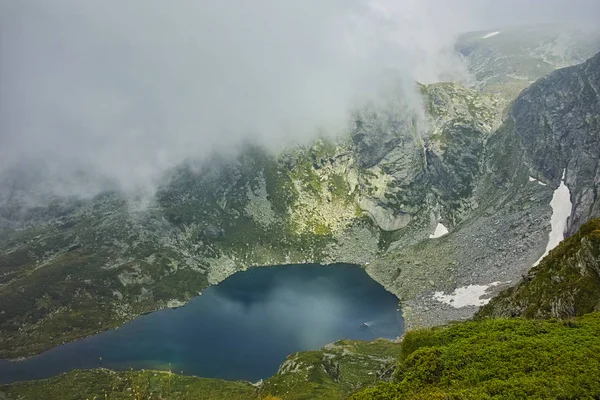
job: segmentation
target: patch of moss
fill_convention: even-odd
[[[314,229],[315,234],[323,236],[327,235],[331,235],[331,229],[326,224],[322,223],[318,223]]]
[[[329,188],[334,198],[343,202],[346,204],[349,204],[353,202],[353,198],[349,195],[350,187],[345,177],[340,174],[332,174],[329,181]]]
[[[291,178],[302,183],[303,189],[314,194],[318,196],[321,194],[322,184],[320,180],[313,167],[313,163],[308,159],[302,159],[293,169],[290,173]]]
[[[266,183],[267,197],[271,204],[274,210],[279,216],[284,217],[287,215],[288,211],[297,199],[297,192],[287,170],[280,164],[273,160],[268,160],[265,165],[264,172]]]

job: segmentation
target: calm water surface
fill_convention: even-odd
[[[319,266],[315,264],[255,268],[237,273],[216,286],[208,288],[201,295],[180,308],[163,310],[142,316],[116,330],[112,330],[54,348],[37,356],[18,362],[0,360],[0,383],[44,378],[77,368],[105,367],[115,369],[168,369],[190,375],[228,379],[258,380],[273,375],[287,355],[297,351],[321,348],[326,344],[343,338],[369,340],[381,337],[394,338],[402,334],[403,322],[398,306],[398,299],[369,277],[360,267],[348,265]]]

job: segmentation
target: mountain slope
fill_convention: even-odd
[[[567,318],[581,315],[594,311],[600,311],[600,218],[585,223],[576,234],[568,238],[553,250],[535,267],[528,274],[519,284],[500,293],[477,313],[477,317],[520,316],[532,318]]]
[[[533,176],[543,181],[558,185],[564,171],[566,184],[570,189],[573,206],[566,234],[574,234],[581,225],[592,217],[600,216],[600,199],[598,193],[600,182],[600,85],[600,53],[592,58],[580,65],[559,70],[540,80],[524,91],[515,102],[510,116],[517,142],[524,152],[524,161],[530,168]]]
[[[537,81],[519,95],[510,107],[502,125],[486,139],[476,176],[476,184],[470,196],[461,198],[464,210],[460,218],[446,222],[451,228],[449,234],[439,239],[424,240],[416,244],[395,246],[368,266],[368,272],[401,299],[408,327],[429,326],[452,320],[468,318],[496,292],[517,280],[530,269],[543,254],[551,228],[551,198],[563,181],[568,190],[572,207],[565,234],[572,234],[588,219],[600,216],[598,163],[600,159],[600,91],[600,53],[582,64],[559,70]],[[560,238],[564,232],[555,232]]]
[[[402,352],[393,381],[382,383],[372,388],[365,389],[350,397],[355,400],[364,399],[436,399],[459,398],[477,399],[532,398],[595,398],[600,395],[600,361],[597,355],[600,345],[596,337],[599,332],[600,313],[593,313],[569,322],[549,321],[530,321],[519,319],[501,319],[461,323],[442,328],[409,332],[404,339]]]

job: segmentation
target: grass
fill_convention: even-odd
[[[19,399],[62,399],[85,400],[99,399],[114,400],[128,399],[141,400],[194,400],[198,399],[209,400],[241,400],[254,399],[256,390],[250,383],[201,378],[180,375],[168,372],[144,371],[131,371],[117,372],[103,369],[93,370],[76,370],[48,380],[22,382],[7,386],[0,387],[0,398]]]
[[[346,399],[348,395],[360,387],[375,383],[378,378],[378,372],[386,369],[400,353],[400,344],[386,340],[377,340],[370,342],[347,340],[341,340],[318,351],[308,351],[296,353],[289,356],[284,363],[285,367],[281,369],[279,373],[266,380],[259,390],[260,395],[271,394],[286,400],[339,399]]]
[[[406,334],[402,344],[402,351],[393,380],[364,389],[350,396],[352,400],[380,399],[512,399],[545,398],[568,399],[598,398],[600,394],[600,359],[597,355],[600,351],[600,313],[592,313],[570,321],[511,319],[493,319],[460,323],[441,328],[412,331]]]

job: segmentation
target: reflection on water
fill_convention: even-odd
[[[76,368],[106,367],[116,369],[170,369],[192,375],[230,379],[242,379],[254,381],[273,375],[287,355],[300,350],[317,349],[328,343],[344,338],[370,340],[380,337],[393,338],[400,335],[403,327],[397,299],[369,277],[360,267],[348,265],[321,266],[315,265],[259,267],[236,274],[216,286],[208,288],[184,307],[160,311],[140,317],[116,330],[109,331],[55,348],[40,355],[20,362],[0,361],[0,383],[48,377]]]

